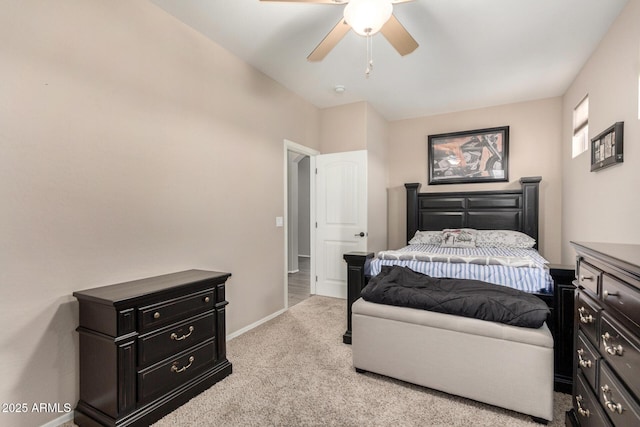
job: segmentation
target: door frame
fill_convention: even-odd
[[[315,253],[316,231],[315,227],[316,217],[316,181],[315,177],[316,163],[316,156],[321,153],[317,150],[307,147],[289,140],[285,139],[283,144],[284,174],[284,275],[283,279],[284,285],[284,305],[285,309],[289,309],[288,302],[288,237],[289,222],[288,213],[289,202],[288,181],[288,153],[293,152],[309,156],[310,160],[309,168],[310,172],[310,230],[310,293],[314,295],[316,291],[315,272]]]

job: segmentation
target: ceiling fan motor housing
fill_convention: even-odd
[[[391,16],[393,11],[391,0],[350,0],[344,10],[344,19],[358,35],[369,36],[377,33],[388,20]]]

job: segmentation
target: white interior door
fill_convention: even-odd
[[[347,297],[347,269],[343,257],[344,253],[352,251],[366,251],[367,247],[367,151],[359,151],[320,155],[316,157],[317,215],[316,282],[316,294],[342,298]]]

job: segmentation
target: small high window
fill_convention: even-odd
[[[572,150],[572,157],[574,158],[588,150],[589,145],[588,142],[588,121],[589,105],[588,94],[575,108],[573,112],[573,127]]]

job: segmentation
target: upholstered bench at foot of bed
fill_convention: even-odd
[[[523,328],[469,318],[408,308],[371,303],[360,298],[352,304],[352,337],[353,365],[357,371],[368,371],[530,415],[538,421],[553,419],[553,338],[545,323],[540,329]]]

